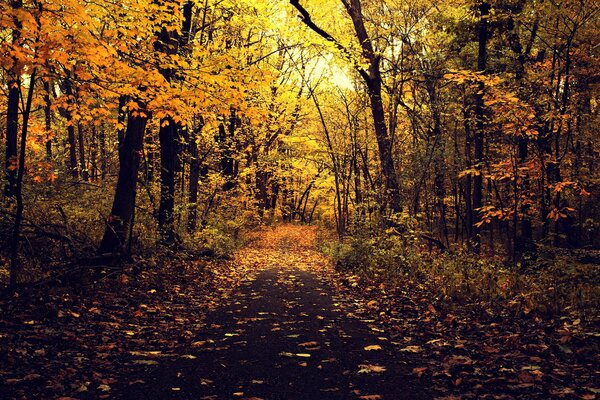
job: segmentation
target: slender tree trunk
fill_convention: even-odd
[[[84,128],[82,124],[78,124],[78,135],[77,139],[78,143],[79,161],[79,168],[80,174],[83,180],[87,182],[89,179],[89,173],[86,160],[85,151]]]
[[[517,57],[515,67],[515,81],[520,85],[525,75],[525,65],[537,33],[538,19],[535,20],[532,32],[526,48],[524,52],[521,42],[515,28],[514,20],[511,16],[508,22],[509,26],[508,37],[511,49]],[[515,187],[520,192],[521,196],[515,195],[515,201],[519,201],[519,197],[527,196],[531,190],[530,183],[529,172],[526,165],[529,154],[529,141],[526,135],[520,135],[517,139],[517,158],[519,167],[524,171],[521,180],[521,184]],[[521,243],[524,250],[533,246],[532,229],[531,219],[529,215],[530,205],[526,202],[521,201],[521,205],[518,209],[520,216],[520,236],[514,243]],[[515,220],[515,233],[517,228],[517,220]],[[519,168],[516,173],[519,174]],[[515,215],[518,220],[519,216]]]
[[[139,110],[135,113],[129,113],[126,130],[119,148],[119,173],[111,213],[108,219],[104,235],[98,250],[99,254],[126,252],[126,245],[131,226],[134,213],[137,184],[137,177],[139,169],[144,136],[147,120],[145,105],[138,102]]]
[[[179,134],[182,127],[170,116],[160,120],[159,138],[161,161],[161,193],[158,217],[158,221],[161,243],[168,246],[175,244],[176,240],[174,212],[176,187],[175,176],[179,168]],[[182,30],[183,36],[163,26],[158,34],[154,46],[155,50],[166,55],[177,55],[181,47],[185,47],[190,39],[191,31],[192,4],[188,1],[183,8]],[[177,79],[176,72],[173,68],[161,68],[161,72],[166,81],[170,83],[173,79]],[[178,3],[170,1],[175,8]]]
[[[198,195],[199,183],[201,167],[201,161],[199,155],[197,140],[198,133],[201,131],[203,125],[202,121],[192,128],[190,136],[189,146],[190,168],[189,179],[188,208],[187,229],[189,233],[193,233],[196,229],[197,225]]]
[[[98,177],[98,145],[98,135],[96,127],[93,123],[90,127],[91,134],[89,148],[89,155],[90,175],[92,181],[97,181]]]
[[[225,179],[225,182],[223,186],[223,190],[226,191],[233,189],[235,187],[236,169],[235,150],[234,146],[235,142],[235,132],[239,122],[236,111],[235,109],[231,108],[227,126],[226,128],[224,124],[219,125],[219,139],[222,151],[221,162],[221,167],[222,173]]]
[[[14,198],[17,190],[17,147],[19,123],[19,108],[21,84],[20,82],[21,68],[17,59],[13,57],[8,76],[8,91],[7,108],[6,139],[5,172],[6,177],[5,196],[8,198]],[[15,27],[12,33],[12,43],[15,49],[20,45],[21,29],[21,22],[15,17]],[[13,10],[19,10],[22,6],[22,0],[12,0],[11,3]]]
[[[427,78],[426,84],[428,92],[433,124],[432,129],[432,135],[433,147],[432,160],[434,168],[434,190],[436,199],[437,217],[436,228],[441,242],[448,244],[448,231],[446,221],[446,210],[445,199],[446,195],[445,180],[445,169],[444,165],[445,153],[445,145],[442,133],[441,120],[441,116],[437,91],[437,81],[433,75]]]
[[[364,24],[364,18],[362,14],[362,5],[360,0],[350,0],[344,3],[347,11],[352,20],[355,32],[362,49],[363,55],[368,61],[368,70],[362,76],[366,83],[379,153],[379,158],[382,174],[384,179],[385,195],[389,202],[390,209],[394,213],[398,213],[402,211],[402,207],[398,180],[393,157],[391,139],[388,131],[386,122],[382,96],[382,80],[380,68],[381,57],[376,54],[371,41]]]
[[[473,233],[471,239],[474,252],[479,253],[481,240],[480,231],[478,224],[481,220],[481,214],[480,209],[483,204],[483,174],[484,152],[484,134],[485,130],[483,92],[485,88],[484,82],[479,82],[477,86],[477,92],[475,95],[475,104],[476,130],[474,136],[474,161],[477,172],[473,178],[473,208],[476,213],[476,221],[473,227]],[[480,18],[478,30],[478,72],[485,72],[487,65],[488,17],[490,9],[490,4],[484,1],[479,5]]]
[[[380,68],[381,56],[376,53],[365,26],[361,0],[344,0],[343,4],[352,21],[356,36],[361,47],[363,56],[369,65],[366,70],[356,64],[355,67],[366,84],[374,126],[378,148],[380,165],[383,178],[385,191],[384,196],[388,203],[392,213],[398,213],[402,211],[402,207],[398,180],[392,150],[392,143],[385,119],[385,114],[382,96],[382,80]],[[333,43],[347,55],[349,55],[348,51],[342,44],[313,22],[308,11],[296,0],[289,0],[291,4],[300,12],[302,21],[315,32],[327,40]]]
[[[465,219],[464,224],[469,248],[472,244],[471,239],[473,235],[473,226],[474,222],[472,192],[472,174],[468,173],[465,177],[464,197],[465,209]],[[465,105],[464,128],[465,126],[465,165],[468,170],[472,169],[473,165],[472,154],[473,137],[469,120],[469,116],[468,105]]]
[[[75,131],[75,122],[73,118],[72,107],[74,107],[74,103],[72,85],[70,78],[67,77],[64,82],[65,88],[65,94],[67,97],[67,108],[65,111],[67,123],[67,127],[69,150],[69,168],[74,179],[78,179],[79,177],[77,163],[77,141]]]
[[[101,177],[103,181],[106,179],[107,171],[108,173],[107,159],[106,136],[105,127],[102,123],[99,128],[98,140],[100,149],[100,163]]]
[[[51,83],[47,78],[43,80],[44,94],[44,112],[45,122],[46,140],[45,144],[46,150],[46,157],[48,160],[52,158],[52,140],[51,125],[52,121],[51,102]]]
[[[15,188],[16,212],[11,247],[11,258],[9,274],[9,284],[12,286],[16,285],[19,281],[21,269],[18,260],[18,254],[20,238],[20,231],[23,215],[24,208],[22,190],[22,186],[25,169],[25,162],[26,148],[28,129],[28,122],[31,110],[31,106],[35,87],[36,69],[34,68],[31,74],[27,98],[23,115],[20,149],[16,183]]]
[[[161,169],[160,173],[161,181],[160,202],[159,206],[158,223],[161,236],[161,242],[166,245],[173,245],[176,239],[175,235],[174,218],[175,190],[175,179],[176,169],[177,149],[176,136],[177,128],[171,117],[161,121],[161,127],[159,131],[159,135],[161,162]]]

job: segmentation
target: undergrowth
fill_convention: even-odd
[[[28,200],[26,205],[19,246],[19,263],[22,269],[19,283],[28,284],[39,282],[92,266],[97,269],[103,265],[96,265],[98,256],[96,252],[104,231],[112,200],[103,195],[105,190],[102,186],[83,182],[58,182],[53,183],[55,191],[60,192],[62,196],[52,196],[52,192],[35,186],[27,187]],[[145,265],[146,261],[203,256],[218,258],[229,258],[244,242],[244,231],[256,227],[258,219],[256,211],[239,212],[233,197],[228,201],[220,200],[218,205],[207,208],[200,217],[196,229],[191,233],[187,233],[186,208],[177,209],[175,218],[178,241],[176,246],[168,248],[159,245],[159,238],[156,207],[150,197],[142,188],[139,193],[131,239],[124,246],[137,265]],[[14,213],[8,208],[3,208],[0,213],[0,288],[6,286],[9,280],[8,267],[10,263],[10,246],[14,223]],[[108,267],[115,267],[110,261]]]
[[[580,262],[577,256],[566,251],[556,253],[544,252],[526,266],[508,264],[501,256],[487,256],[474,254],[462,246],[443,252],[425,243],[411,224],[407,223],[395,228],[375,232],[356,227],[341,241],[330,237],[322,237],[319,241],[320,250],[333,259],[338,270],[371,281],[381,281],[388,285],[424,285],[438,298],[438,302],[448,308],[466,307],[479,307],[490,315],[524,315],[533,314],[551,317],[569,315],[576,315],[589,320],[597,320],[600,303],[600,272],[597,264]]]

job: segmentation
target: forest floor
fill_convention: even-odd
[[[450,312],[433,300],[436,296],[424,285],[392,287],[385,282],[370,281],[334,271],[329,260],[315,249],[316,231],[310,227],[285,226],[260,230],[251,235],[249,243],[229,261],[174,261],[169,265],[159,265],[147,260],[142,273],[130,272],[74,293],[72,289],[59,287],[0,300],[0,392],[5,399],[82,399],[97,398],[150,399],[472,399],[477,398],[504,399],[595,398],[600,392],[598,333],[580,321],[543,320],[537,317],[502,318],[458,308]]]

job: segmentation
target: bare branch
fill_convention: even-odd
[[[296,8],[300,14],[300,18],[304,24],[316,33],[328,41],[334,44],[335,47],[342,52],[347,59],[351,62],[353,66],[366,82],[370,81],[370,77],[367,71],[360,67],[359,63],[357,63],[349,50],[341,44],[338,40],[314,23],[309,13],[299,2],[299,0],[290,0],[290,4]]]

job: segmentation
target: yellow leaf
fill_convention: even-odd
[[[359,373],[381,373],[386,371],[386,367],[378,365],[368,364],[360,364],[359,367]]]

